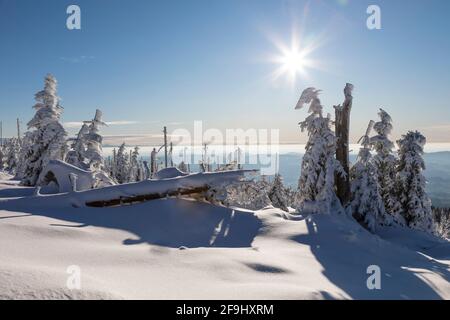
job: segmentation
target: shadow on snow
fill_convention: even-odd
[[[55,197],[35,197],[10,200],[0,202],[0,210],[5,210],[28,213],[34,215],[44,216],[79,224],[77,225],[66,225],[62,223],[51,224],[52,227],[81,227],[92,226],[116,229],[130,232],[137,236],[136,238],[128,238],[123,240],[123,245],[131,245],[144,243],[175,248],[185,247],[189,248],[202,247],[227,247],[231,248],[250,247],[261,225],[260,221],[253,213],[243,212],[229,208],[213,206],[209,204],[179,199],[170,199],[156,200],[143,203],[118,207],[100,208],[91,208],[87,207],[77,208],[72,208],[68,202],[58,206],[58,202],[63,198]],[[57,200],[52,204],[53,199]]]
[[[339,226],[340,220],[330,224],[330,219],[337,219],[343,217],[335,217],[328,215],[316,215],[311,218],[306,219],[308,234],[294,237],[293,240],[308,245],[318,261],[324,268],[323,273],[330,281],[343,290],[353,299],[442,299],[437,290],[421,276],[431,270],[443,277],[446,282],[450,281],[450,273],[446,265],[442,264],[419,253],[391,243],[371,234],[354,222],[349,220],[351,227]],[[381,270],[381,290],[369,290],[367,286],[367,280],[371,274],[367,274],[367,268],[371,265],[378,265]]]

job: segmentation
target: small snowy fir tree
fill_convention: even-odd
[[[46,76],[44,90],[38,92],[35,96],[36,103],[34,107],[36,111],[35,115],[32,120],[28,123],[28,127],[34,137],[30,139],[35,143],[28,146],[24,160],[25,163],[22,174],[23,175],[21,183],[24,185],[31,186],[37,185],[43,177],[40,177],[41,172],[46,167],[50,160],[63,160],[67,151],[66,140],[67,134],[64,128],[59,121],[63,110],[59,103],[60,99],[57,95],[57,80],[50,74]]]
[[[83,169],[87,169],[86,156],[86,147],[87,149],[86,141],[86,137],[89,131],[89,126],[85,123],[84,123],[72,144],[71,149],[68,153],[66,157],[66,162],[75,166]]]
[[[279,208],[285,211],[289,211],[288,206],[288,200],[289,202],[287,191],[283,183],[283,179],[281,175],[277,173],[275,176],[270,188],[268,192],[268,196],[271,202],[274,207]]]
[[[377,169],[372,160],[371,150],[369,136],[371,130],[374,122],[371,121],[365,135],[360,140],[362,146],[359,152],[357,161],[350,171],[351,185],[351,192],[352,196],[351,201],[351,205],[352,213],[356,220],[366,226],[370,231],[375,232],[376,226],[383,223],[383,220],[385,216],[385,210],[383,200],[380,193],[377,174]]]
[[[337,199],[334,188],[334,182],[335,174],[345,174],[339,162],[335,159],[336,147],[336,138],[334,132],[330,129],[331,121],[329,117],[323,117],[322,113],[323,109],[320,101],[318,95],[320,91],[313,88],[307,88],[302,94],[298,103],[296,109],[300,109],[306,104],[310,103],[309,113],[311,113],[300,125],[302,131],[308,130],[308,141],[306,145],[306,149],[301,166],[301,174],[298,187],[299,205],[298,211],[305,210],[305,204],[310,210],[313,207],[317,208],[311,211],[329,213],[334,203],[338,205]]]
[[[375,165],[377,169],[377,173],[380,191],[384,204],[386,212],[390,214],[393,221],[401,225],[405,224],[404,220],[401,215],[401,207],[396,194],[396,174],[397,158],[393,152],[394,144],[389,138],[393,128],[392,119],[388,113],[381,108],[379,114],[380,121],[375,123],[374,130],[378,133],[370,139],[371,146],[372,146],[376,153],[373,159]]]
[[[433,232],[434,226],[431,205],[431,201],[426,192],[426,180],[423,174],[425,167],[423,156],[424,152],[423,149],[427,139],[420,133],[416,131],[414,132],[409,132],[397,141],[399,148],[399,160],[397,176],[398,181],[397,188],[403,216],[410,227],[416,229],[428,232]]]
[[[129,178],[129,163],[130,163],[129,159],[129,155],[127,151],[126,150],[126,146],[124,142],[119,148],[117,152],[116,158],[115,171],[115,180],[120,184],[127,183]]]

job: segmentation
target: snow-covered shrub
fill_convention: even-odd
[[[335,204],[337,199],[334,186],[335,174],[346,174],[339,162],[335,159],[336,147],[336,139],[335,134],[331,129],[331,119],[323,116],[322,112],[323,108],[318,97],[318,91],[313,88],[308,88],[303,93],[296,108],[300,108],[306,103],[311,103],[309,109],[310,115],[300,125],[302,132],[307,129],[308,135],[308,140],[301,166],[301,174],[298,186],[299,205],[298,210],[302,211],[304,202],[319,202],[324,213],[329,213],[333,204]]]
[[[46,167],[50,160],[63,160],[67,151],[66,141],[67,135],[66,131],[59,121],[62,113],[63,109],[59,103],[60,99],[57,95],[57,80],[50,74],[46,76],[44,90],[38,92],[35,96],[37,103],[33,106],[36,111],[35,115],[28,125],[29,132],[26,137],[27,141],[25,145],[24,156],[24,165],[21,171],[22,185],[33,186],[40,183],[40,174],[45,166]]]
[[[388,113],[381,108],[379,112],[380,121],[375,122],[374,129],[378,134],[370,138],[370,144],[376,153],[373,160],[376,167],[381,196],[382,196],[386,212],[392,216],[392,220],[401,225],[405,223],[401,215],[401,207],[396,192],[396,174],[397,158],[393,152],[394,144],[389,138],[393,128],[392,119]]]
[[[233,206],[251,210],[259,210],[271,205],[272,205],[268,195],[270,189],[270,185],[267,180],[264,176],[259,179],[248,181],[241,181],[241,182],[229,185],[226,188],[226,199],[224,203],[229,206]]]
[[[399,146],[398,155],[399,153],[399,160],[397,172],[397,183],[398,197],[401,207],[403,216],[409,227],[428,232],[433,232],[433,219],[431,205],[431,201],[426,192],[426,180],[423,174],[425,167],[425,163],[423,157],[424,152],[423,149],[427,139],[418,131],[414,132],[410,131],[400,139],[397,142]]]

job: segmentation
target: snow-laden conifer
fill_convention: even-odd
[[[425,167],[425,163],[423,157],[424,152],[423,149],[427,139],[418,131],[414,132],[410,131],[400,139],[397,142],[399,146],[398,155],[399,153],[399,159],[397,177],[397,183],[398,197],[400,201],[403,216],[410,227],[416,229],[428,232],[433,232],[434,226],[431,205],[431,201],[426,192],[426,180],[423,174]]]
[[[302,131],[306,130],[308,133],[308,138],[301,166],[301,174],[298,186],[299,206],[298,210],[304,210],[303,206],[307,202],[309,207],[312,202],[317,210],[324,213],[329,213],[333,204],[336,203],[337,198],[335,193],[334,184],[335,174],[345,174],[339,162],[335,159],[336,147],[336,138],[334,133],[331,129],[331,118],[323,116],[323,108],[318,97],[320,91],[313,88],[308,88],[303,92],[297,105],[296,109],[300,109],[306,104],[310,103],[309,116],[300,125]]]
[[[67,151],[66,140],[67,134],[64,128],[60,122],[60,118],[63,110],[59,102],[60,100],[57,94],[57,80],[50,74],[46,76],[44,89],[35,94],[35,99],[37,102],[34,106],[36,112],[33,118],[28,124],[28,128],[32,137],[27,137],[32,144],[28,143],[25,151],[24,166],[22,172],[22,185],[33,186],[40,183],[42,170],[46,167],[50,160],[63,160]]]
[[[115,180],[120,184],[127,183],[129,178],[129,175],[130,161],[128,152],[126,150],[126,146],[124,142],[119,148],[117,152],[116,158],[115,171],[116,175],[115,176]]]
[[[185,162],[183,161],[182,160],[178,166],[178,169],[183,172],[188,172],[188,168]]]
[[[143,165],[139,158],[139,147],[136,146],[132,151],[131,154],[129,166],[129,171],[128,182],[133,182],[142,181],[144,178]]]
[[[9,173],[14,175],[17,171],[20,163],[19,157],[20,153],[20,144],[18,139],[16,138],[11,138],[6,141],[3,150],[3,161],[4,169],[8,171]]]
[[[70,164],[83,169],[87,169],[86,156],[86,152],[87,144],[86,137],[89,131],[89,127],[85,122],[81,128],[73,142],[71,146],[71,150],[67,154],[66,158],[66,162]]]
[[[370,140],[369,135],[374,123],[375,122],[371,121],[365,135],[360,140],[361,146],[356,163],[350,170],[351,186],[351,204],[352,213],[356,220],[364,224],[373,232],[375,231],[377,225],[383,223],[385,216],[385,211],[383,199],[382,199],[378,182],[377,169],[374,164],[371,153]]]
[[[386,212],[389,213],[394,221],[400,224],[404,224],[401,214],[401,207],[396,194],[396,174],[397,158],[393,151],[394,147],[394,143],[389,138],[393,128],[392,119],[388,113],[381,108],[379,114],[380,120],[373,125],[377,135],[371,137],[370,142],[375,152],[373,160],[376,167],[381,196],[382,196]]]
[[[85,158],[91,170],[96,171],[104,171],[104,163],[102,147],[102,143],[103,139],[100,133],[99,127],[106,124],[102,120],[102,112],[97,109],[94,119],[85,122],[88,126],[88,131],[85,136],[86,146]]]
[[[3,171],[5,167],[4,160],[4,156],[5,158],[4,154],[3,147],[0,146],[0,172],[2,169]]]

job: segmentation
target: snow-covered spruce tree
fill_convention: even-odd
[[[285,189],[288,207],[293,208],[297,208],[298,206],[298,199],[299,199],[298,195],[298,191],[297,187],[287,186]]]
[[[182,162],[178,165],[178,169],[183,172],[188,172],[188,170],[187,166],[184,161],[180,161]]]
[[[389,138],[393,128],[392,119],[388,113],[381,108],[379,112],[380,121],[375,123],[374,128],[377,134],[370,139],[371,146],[372,146],[376,153],[373,159],[375,165],[377,169],[377,173],[380,191],[384,204],[386,212],[391,215],[392,220],[401,225],[405,224],[404,220],[401,215],[401,207],[396,194],[396,174],[397,158],[393,152],[394,144]]]
[[[36,147],[36,143],[35,138],[36,140],[37,136],[34,131],[26,131],[20,142],[19,162],[18,164],[15,177],[14,179],[17,180],[22,180],[24,176],[24,174],[28,164],[26,160],[33,152],[33,148]]]
[[[272,205],[271,201],[268,195],[271,185],[265,175],[262,175],[260,179],[257,179],[254,183],[253,194],[249,195],[249,199],[253,204],[255,208],[257,208],[261,209],[266,207]]]
[[[362,146],[360,149],[358,156],[357,161],[350,171],[351,189],[351,203],[350,201],[353,217],[359,222],[366,226],[370,231],[374,232],[378,224],[383,224],[385,216],[385,209],[383,200],[380,193],[376,166],[374,164],[371,153],[370,140],[369,135],[374,122],[371,121],[366,133],[360,140]]]
[[[141,159],[142,164],[143,174],[143,180],[147,180],[150,179],[151,174],[149,165],[148,161],[142,160]]]
[[[4,161],[4,156],[3,147],[0,146],[0,170],[4,170],[5,166]]]
[[[86,146],[85,157],[88,164],[91,170],[96,171],[104,171],[104,163],[102,147],[102,143],[103,139],[100,133],[99,126],[106,124],[102,120],[102,112],[97,109],[94,119],[90,121],[86,121],[85,124],[88,124],[88,132],[85,136]]]
[[[302,132],[306,129],[308,133],[308,141],[306,145],[306,149],[301,166],[301,174],[298,186],[299,206],[297,209],[300,211],[305,210],[325,213],[329,213],[333,205],[338,205],[338,200],[335,193],[334,184],[335,174],[345,174],[339,162],[335,159],[336,147],[336,138],[334,132],[330,129],[331,121],[330,117],[323,117],[323,108],[318,97],[320,91],[313,88],[307,88],[303,92],[295,109],[300,109],[306,104],[310,103],[309,113],[311,113],[300,125]]]
[[[117,167],[117,152],[115,147],[113,150],[113,151],[111,160],[109,168],[110,172],[109,170],[110,175],[114,181],[115,180],[117,183],[116,179]]]
[[[36,111],[35,116],[28,124],[28,128],[33,136],[32,140],[34,144],[28,146],[26,152],[27,156],[24,159],[25,164],[23,170],[21,184],[31,186],[38,185],[43,177],[40,177],[41,172],[46,167],[50,160],[63,160],[67,151],[67,147],[66,143],[67,133],[59,121],[62,113],[63,109],[59,103],[60,99],[57,95],[57,80],[50,74],[46,76],[44,89],[35,94],[35,100],[38,102],[33,106]]]
[[[86,141],[86,137],[89,131],[89,127],[85,122],[76,137],[71,146],[71,150],[67,154],[66,158],[66,162],[75,166],[83,169],[87,169],[86,154],[86,147],[87,149]]]
[[[434,208],[432,209],[433,213],[433,219],[435,222],[435,234],[444,238],[449,239],[450,239],[450,209],[448,208]]]
[[[397,184],[398,196],[402,210],[402,214],[406,221],[409,227],[432,233],[434,226],[431,205],[431,201],[426,192],[426,180],[422,172],[425,168],[425,163],[423,157],[424,152],[423,148],[426,142],[426,138],[418,131],[414,132],[410,131],[400,139],[397,142],[399,146],[398,155],[399,153],[399,159],[397,175]]]
[[[273,182],[271,184],[270,188],[268,192],[268,196],[271,202],[274,207],[279,208],[285,211],[289,211],[288,208],[288,200],[289,202],[287,191],[283,183],[283,179],[281,175],[277,173],[278,174],[275,174]]]
[[[139,147],[136,146],[132,151],[131,154],[129,166],[129,171],[128,182],[134,182],[141,181],[142,179],[142,165],[140,161],[139,160]]]
[[[84,154],[85,160],[84,160],[89,170],[91,170],[95,179],[95,183],[94,188],[103,187],[116,184],[112,178],[105,165],[105,162],[103,156],[102,143],[103,139],[100,133],[100,126],[106,125],[102,120],[102,112],[97,109],[94,117],[92,120],[83,122],[88,126],[88,131],[85,135],[84,138],[86,146],[86,150]]]
[[[3,159],[4,167],[8,172],[12,174],[16,174],[19,164],[20,144],[17,138],[12,138],[7,140],[4,146],[4,152]]]
[[[126,150],[126,146],[124,142],[119,148],[117,152],[116,158],[115,171],[116,175],[115,176],[115,180],[120,184],[126,183],[128,182],[129,174],[129,155],[127,151]]]
[[[147,162],[141,159],[139,159],[139,164],[138,181],[142,181],[147,180],[149,176],[148,175],[148,171],[147,165],[148,167]]]

